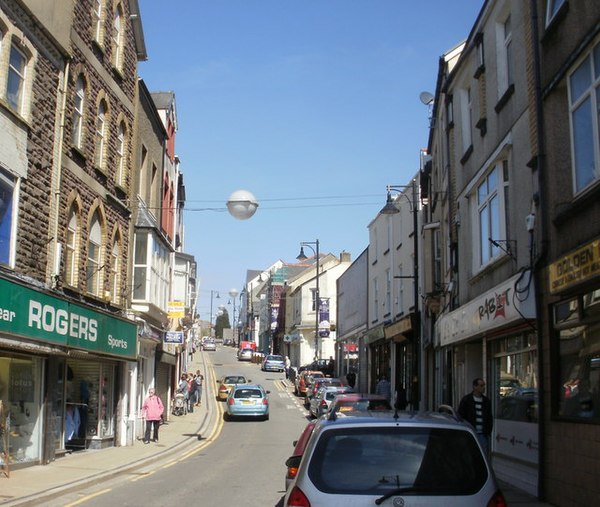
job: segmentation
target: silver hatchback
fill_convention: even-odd
[[[387,505],[392,506],[416,505],[439,506],[459,505],[463,507],[506,506],[491,467],[471,427],[451,416],[438,413],[398,413],[387,412],[366,412],[358,417],[319,419],[310,441],[302,457],[290,457],[286,466],[298,465],[298,475],[285,495],[284,506],[309,506],[314,507]]]

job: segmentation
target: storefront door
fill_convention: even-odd
[[[64,419],[65,373],[65,362],[64,358],[58,357],[50,357],[47,362],[46,377],[46,385],[45,404],[46,410],[44,448],[44,453],[43,460],[45,464],[52,462],[60,451],[65,449],[63,436],[64,432],[64,428],[63,423]]]

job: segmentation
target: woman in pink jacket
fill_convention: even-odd
[[[163,404],[160,398],[156,394],[154,388],[149,388],[149,395],[145,400],[142,407],[142,413],[146,420],[146,424],[144,440],[145,444],[149,443],[152,426],[153,428],[153,441],[158,443],[158,435],[159,427],[164,410]]]

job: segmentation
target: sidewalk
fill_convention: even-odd
[[[160,427],[159,442],[146,444],[139,440],[132,446],[110,448],[98,450],[86,450],[68,454],[45,466],[36,466],[10,471],[10,479],[0,473],[0,506],[5,507],[41,506],[52,498],[60,496],[65,492],[78,490],[115,476],[130,473],[148,463],[162,459],[167,460],[176,453],[183,454],[185,448],[208,438],[216,424],[219,412],[215,397],[212,373],[205,362],[201,353],[196,353],[192,365],[193,370],[199,369],[203,372],[205,379],[201,406],[184,416],[169,415],[168,421]]]

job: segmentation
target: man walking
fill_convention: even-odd
[[[472,383],[473,388],[472,392],[464,396],[459,405],[458,412],[459,416],[470,423],[474,428],[483,449],[488,457],[490,454],[490,441],[493,424],[493,417],[490,399],[484,395],[485,387],[485,381],[481,378],[475,378]]]

